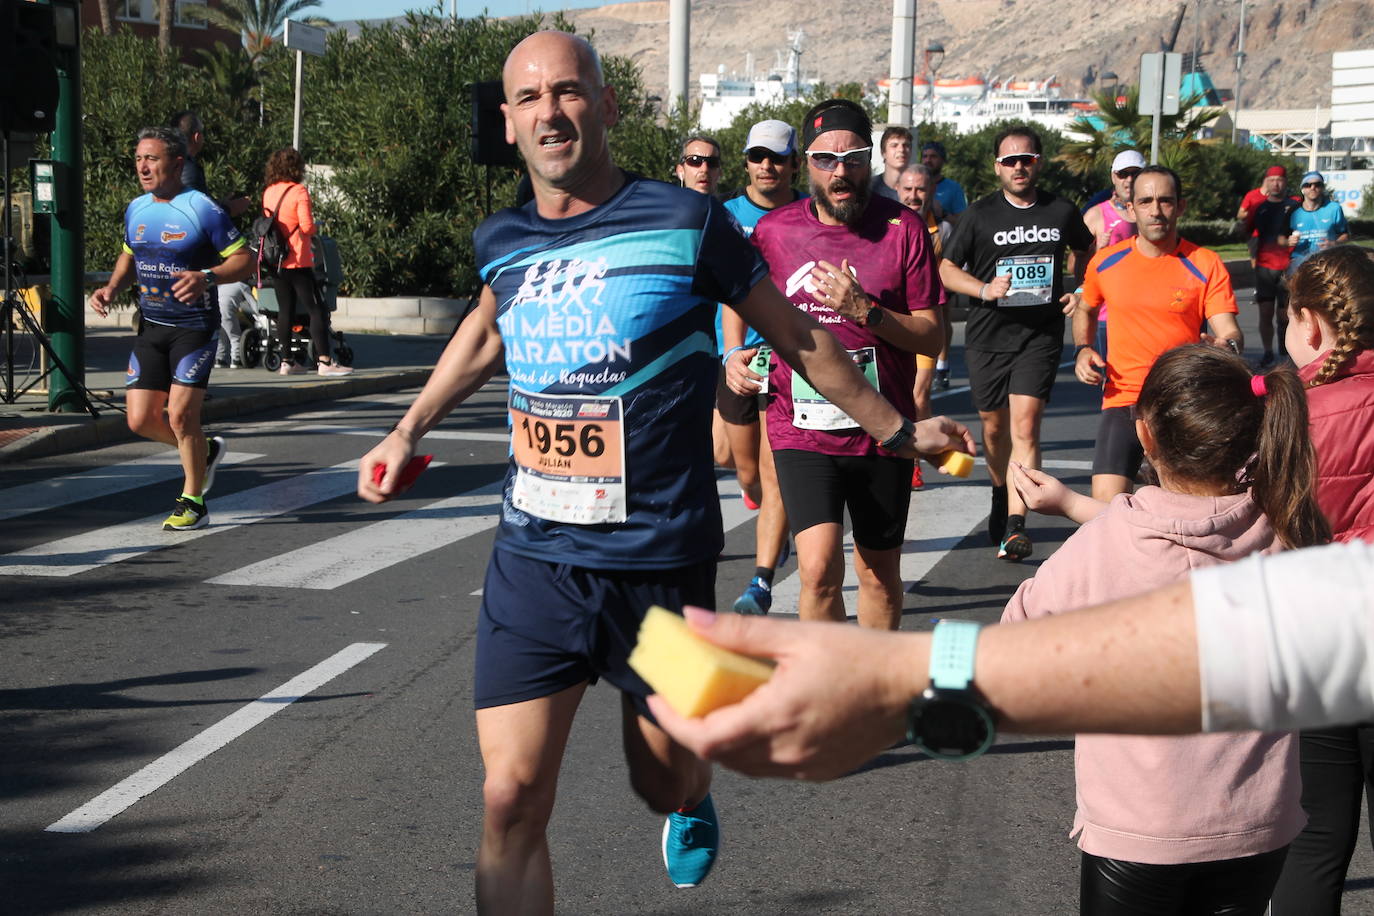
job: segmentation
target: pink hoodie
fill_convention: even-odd
[[[1077,735],[1075,756],[1078,809],[1071,835],[1079,834],[1079,847],[1091,855],[1146,864],[1178,864],[1235,858],[1271,851],[1288,844],[1304,826],[1296,740],[1289,734],[1244,733],[1173,737]],[[1270,525],[1249,494],[1215,497],[1190,496],[1147,486],[1133,495],[1117,496],[1101,515],[1084,525],[1042,565],[1034,578],[1023,582],[1003,612],[1004,623],[1087,607],[1177,582],[1194,569],[1237,560],[1255,552],[1274,552],[1281,548]]]

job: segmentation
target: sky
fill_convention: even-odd
[[[401,15],[409,9],[431,9],[435,4],[424,0],[322,0],[321,5],[309,11],[336,21],[381,18]],[[458,15],[465,17],[475,16],[485,8],[490,16],[520,15],[530,12],[599,6],[615,0],[457,0]],[[450,0],[442,0],[442,11],[448,13]]]

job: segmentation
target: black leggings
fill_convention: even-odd
[[[1332,916],[1341,912],[1341,901],[1348,866],[1358,840],[1362,804],[1374,804],[1374,725],[1302,731],[1299,739],[1302,782],[1302,805],[1309,818],[1305,828],[1290,846],[1290,854],[1273,897],[1273,916]],[[1374,810],[1371,811],[1371,831],[1374,831]]]
[[[1287,846],[1273,851],[1252,856],[1206,862],[1171,865],[1154,865],[1103,858],[1083,853],[1080,883],[1080,916],[1264,916],[1269,899],[1283,865]]]
[[[289,352],[292,328],[298,303],[304,304],[309,314],[311,340],[317,360],[330,358],[327,317],[316,293],[313,268],[283,268],[278,271],[273,285],[278,305],[276,325],[277,336],[284,360]]]

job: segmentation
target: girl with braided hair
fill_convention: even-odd
[[[1363,540],[1374,544],[1374,262],[1366,249],[1345,245],[1318,252],[1303,263],[1290,280],[1288,350],[1307,389],[1310,427],[1318,465],[1317,501],[1330,522],[1335,541]],[[1309,823],[1294,841],[1273,899],[1272,916],[1339,914],[1346,872],[1357,840],[1364,795],[1374,803],[1374,724],[1304,731],[1299,738],[1304,807]]]

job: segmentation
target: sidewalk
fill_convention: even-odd
[[[279,407],[413,387],[422,386],[447,342],[445,335],[394,335],[347,333],[346,340],[355,351],[354,374],[343,378],[322,378],[316,375],[282,376],[261,369],[214,369],[202,418],[208,424]],[[127,428],[124,412],[95,401],[99,416],[93,419],[88,413],[48,413],[47,393],[30,392],[11,404],[0,402],[0,464],[66,453],[136,439]],[[129,329],[87,329],[85,383],[92,392],[123,408],[125,370],[132,340]],[[16,366],[14,387],[21,388],[30,377]],[[16,364],[20,361],[20,338],[16,334]],[[25,340],[24,361],[32,347]]]

